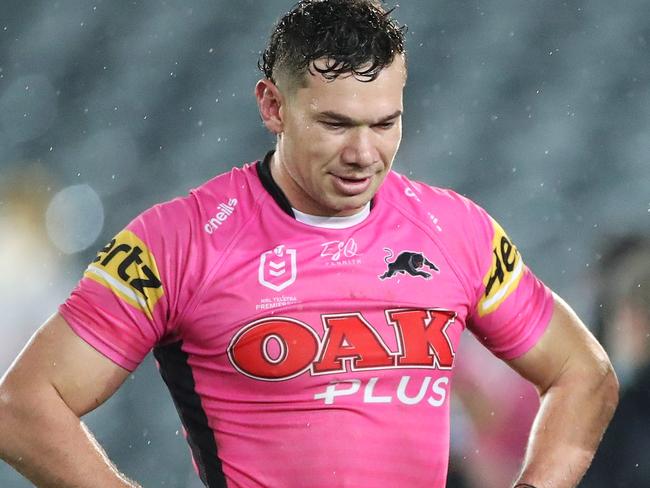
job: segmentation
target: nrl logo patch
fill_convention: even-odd
[[[383,258],[388,267],[386,272],[378,277],[383,280],[392,277],[397,273],[402,274],[406,273],[412,276],[418,276],[427,280],[431,278],[431,273],[425,271],[421,269],[425,266],[434,272],[439,273],[439,268],[429,260],[422,253],[409,251],[401,251],[394,261],[388,262],[394,255],[393,250],[384,247],[384,251],[388,254]]]
[[[277,292],[281,291],[290,285],[295,281],[297,276],[296,253],[296,249],[288,249],[283,245],[279,245],[275,249],[265,252],[260,256],[260,260],[258,272],[258,282],[262,285]]]

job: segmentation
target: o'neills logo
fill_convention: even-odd
[[[227,203],[220,203],[218,206],[219,211],[205,224],[204,229],[208,234],[212,234],[227,220],[230,215],[234,213],[235,207],[237,204],[237,200],[234,198],[230,198]]]

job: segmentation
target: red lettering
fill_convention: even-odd
[[[442,369],[452,369],[454,362],[455,352],[447,330],[454,321],[457,313],[451,311],[432,309],[397,309],[386,311],[386,321],[393,327],[399,348],[397,352],[392,352],[372,325],[359,313],[322,315],[324,334],[322,339],[306,324],[294,319],[283,317],[269,317],[251,323],[234,336],[228,348],[228,355],[231,362],[238,371],[252,378],[269,381],[278,381],[293,378],[311,369],[311,374],[337,373],[353,370],[366,370],[384,368],[424,367]]]
[[[392,355],[372,326],[358,313],[341,315],[322,315],[325,334],[320,355],[313,367],[313,373],[333,372],[346,371],[343,362],[346,358],[351,360],[353,369],[366,369],[391,366],[395,364]]]
[[[386,312],[388,323],[395,328],[396,335],[401,345],[401,354],[398,358],[398,366],[436,366],[442,369],[448,369],[452,368],[455,354],[450,340],[446,333],[446,329],[454,321],[456,314],[450,311],[442,310],[419,310],[390,310]]]
[[[232,363],[238,370],[247,375],[262,380],[282,380],[294,377],[304,372],[312,363],[318,351],[319,339],[315,332],[308,326],[294,319],[276,317],[259,320],[242,329],[233,339],[228,349],[228,353]]]

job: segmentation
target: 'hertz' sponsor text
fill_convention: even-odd
[[[479,316],[483,316],[497,309],[502,302],[515,290],[523,274],[523,262],[519,252],[515,246],[510,240],[503,229],[496,221],[492,220],[494,231],[492,246],[493,261],[491,266],[484,278],[483,283],[485,287],[485,292],[478,305]]]
[[[109,289],[123,300],[144,313],[151,319],[153,309],[157,301],[163,296],[164,292],[159,273],[154,257],[144,242],[129,230],[124,230],[119,233],[100,251],[95,259],[85,271],[84,276]]]

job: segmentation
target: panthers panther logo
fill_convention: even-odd
[[[383,274],[378,277],[383,280],[391,277],[398,273],[402,274],[407,273],[412,276],[418,276],[427,279],[431,279],[431,274],[421,269],[425,265],[430,269],[437,273],[439,272],[439,268],[431,262],[421,253],[406,251],[402,251],[393,262],[388,262],[394,255],[392,250],[388,248],[383,248],[387,254],[384,259],[385,262],[388,266],[388,270]]]

